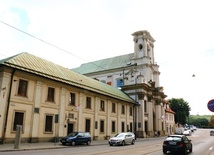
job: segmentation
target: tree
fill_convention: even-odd
[[[212,117],[208,115],[201,115],[203,116],[197,115],[190,115],[189,118],[189,124],[192,125],[196,126],[197,127],[204,128],[208,127],[210,118]]]
[[[212,127],[214,126],[214,115],[212,115],[210,119],[209,126]]]
[[[188,119],[187,118],[189,117],[191,108],[189,107],[189,103],[185,101],[181,98],[173,98],[167,101],[171,102],[170,103],[170,107],[175,113],[175,123],[182,124],[182,125],[186,124]]]

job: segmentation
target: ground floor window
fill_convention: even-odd
[[[104,120],[100,120],[100,132],[102,132],[103,134],[104,130]]]
[[[91,122],[90,124],[90,119],[86,119],[85,126],[85,132],[90,132],[90,126]]]
[[[130,123],[130,132],[133,132],[133,123]]]
[[[23,128],[24,114],[24,112],[15,112],[15,114],[13,126],[13,131],[17,131],[16,130],[17,125],[22,125],[22,130]]]
[[[115,121],[112,121],[112,127],[111,125],[112,131],[113,134],[115,132],[115,128],[116,124]]]
[[[121,127],[122,132],[125,132],[125,124],[126,123],[122,122]]]
[[[45,132],[53,132],[53,115],[46,115],[45,122]]]

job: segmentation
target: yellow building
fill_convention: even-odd
[[[170,135],[176,133],[174,132],[175,130],[175,117],[174,119],[175,112],[173,111],[172,110],[169,105],[170,105],[170,102],[166,100],[165,101],[165,105],[166,107],[165,112],[165,116],[162,118],[163,119],[161,120],[166,122],[166,135]]]
[[[27,53],[22,53],[17,55],[0,61],[0,137],[0,144],[14,142],[17,125],[22,125],[22,132],[21,136],[22,142],[34,142],[51,141],[55,138],[64,136],[73,131],[85,131],[90,132],[92,138],[103,139],[109,136],[113,136],[115,133],[129,130],[133,132],[134,109],[134,100],[120,90],[106,84],[64,68],[51,62]]]

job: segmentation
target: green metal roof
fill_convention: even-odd
[[[81,74],[84,74],[98,72],[108,70],[114,69],[121,68],[124,66],[127,66],[127,62],[128,64],[133,57],[135,55],[132,53],[130,54],[128,54],[114,57],[100,60],[83,64],[80,67],[72,69],[72,70]]]
[[[41,76],[54,80],[68,84],[72,86],[75,86],[101,94],[125,101],[134,103],[133,99],[131,98],[122,91],[118,89],[98,81],[83,75],[70,70],[54,63],[41,58],[25,52],[2,60],[0,60],[0,64],[28,72]]]

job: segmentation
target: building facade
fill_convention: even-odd
[[[0,142],[1,144],[14,142],[17,124],[22,126],[21,142],[35,142],[52,141],[57,138],[63,137],[73,131],[81,131],[90,132],[93,139],[103,139],[114,135],[119,132],[129,131],[127,130],[133,131],[133,122],[134,118],[133,114],[134,104],[134,100],[120,90],[85,76],[79,74],[48,61],[27,53],[23,53],[0,61]]]
[[[148,31],[138,31],[132,34],[133,38],[134,52],[129,54],[114,57],[83,64],[80,67],[72,69],[79,73],[95,79],[102,82],[110,85],[123,91],[135,100],[135,105],[134,109],[135,113],[134,122],[134,130],[138,135],[139,137],[143,137],[154,136],[155,131],[158,131],[162,135],[166,134],[166,122],[161,119],[165,114],[165,110],[166,108],[164,100],[167,96],[163,93],[163,87],[159,83],[159,75],[160,77],[159,67],[155,61],[154,52],[154,43],[155,41],[151,35]]]
[[[162,117],[162,121],[165,121],[166,123],[166,134],[169,135],[170,135],[175,133],[176,124],[175,123],[175,119],[174,115],[175,117],[175,112],[173,111],[172,110],[169,105],[170,105],[169,101],[165,100],[166,105],[165,103],[166,108],[165,111],[165,115],[166,116]]]

